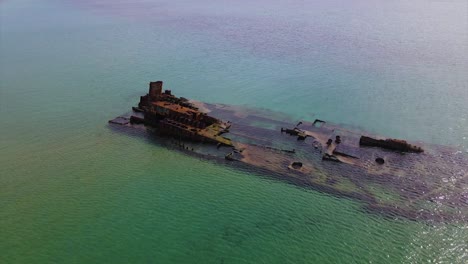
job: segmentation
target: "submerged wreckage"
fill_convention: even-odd
[[[468,217],[468,158],[466,154],[449,147],[425,144],[423,148],[409,143],[403,140],[386,139],[338,126],[318,119],[312,122],[300,122],[295,125],[281,119],[272,117],[273,113],[230,106],[206,104],[174,96],[170,90],[162,90],[162,81],[150,82],[149,93],[140,97],[140,103],[126,116],[121,116],[109,121],[112,127],[120,131],[139,129],[158,135],[162,144],[170,145],[187,152],[228,163],[241,168],[251,170],[296,184],[340,196],[353,198],[363,202],[366,210],[392,216],[402,216],[410,219],[467,221]]]

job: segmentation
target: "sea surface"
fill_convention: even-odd
[[[462,152],[468,152],[468,2],[464,0],[276,0],[236,1],[80,0],[0,0],[0,263],[466,263],[468,259],[468,226],[466,222],[436,223],[395,219],[363,211],[359,202],[314,191],[186,155],[140,138],[114,132],[107,125],[108,120],[128,111],[147,90],[148,81],[162,80],[177,95],[202,101],[260,108],[288,114],[293,121],[319,118],[387,136],[450,146]]]

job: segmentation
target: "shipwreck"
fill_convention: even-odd
[[[466,154],[449,147],[422,143],[414,144],[404,140],[384,138],[361,131],[353,130],[318,119],[311,122],[303,121],[293,123],[275,113],[225,105],[201,103],[173,95],[171,90],[163,90],[163,81],[149,83],[149,92],[140,98],[137,106],[129,113],[109,121],[113,129],[122,132],[138,130],[157,138],[160,143],[188,153],[220,162],[243,169],[257,172],[263,175],[342,197],[347,197],[361,201],[366,211],[393,217],[440,221],[458,220],[466,221],[468,217],[468,158]]]

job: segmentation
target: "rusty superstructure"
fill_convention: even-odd
[[[162,82],[151,82],[148,94],[141,97],[138,105],[130,115],[114,119],[109,122],[117,125],[115,129],[130,128],[157,134],[160,143],[189,153],[296,184],[339,196],[352,198],[363,202],[366,210],[392,216],[401,216],[412,219],[439,220],[468,220],[468,154],[450,147],[421,143],[410,143],[404,140],[383,138],[363,131],[353,130],[318,119],[312,122],[303,121],[298,123],[293,123],[275,113],[232,106],[207,104],[188,100],[174,96],[170,90],[162,91]]]
[[[157,128],[159,134],[171,136],[177,138],[210,143],[226,146],[232,146],[231,140],[221,135],[229,130],[230,124],[213,117],[201,111],[186,99],[177,97],[172,94],[171,90],[165,90],[163,93],[163,81],[157,81],[149,83],[149,94],[140,97],[138,108],[134,108],[135,111],[144,113],[144,118],[133,116],[131,121],[134,123],[142,123]]]

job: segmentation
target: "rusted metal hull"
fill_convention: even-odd
[[[425,151],[421,153],[396,151],[375,147],[364,147],[359,144],[361,136],[370,134],[324,122],[301,122],[299,126],[274,113],[231,106],[193,103],[217,118],[230,121],[232,126],[226,135],[232,142],[232,146],[223,146],[191,137],[180,138],[167,131],[158,131],[158,126],[148,126],[119,121],[111,125],[118,131],[140,130],[143,134],[156,137],[157,142],[192,155],[196,155],[242,169],[259,173],[298,185],[318,190],[339,196],[352,198],[363,202],[363,208],[368,211],[394,217],[405,217],[411,219],[446,221],[468,221],[468,155],[449,147],[418,143]],[[130,113],[128,119],[132,115],[141,117],[141,113]],[[286,127],[291,133],[287,133]]]

